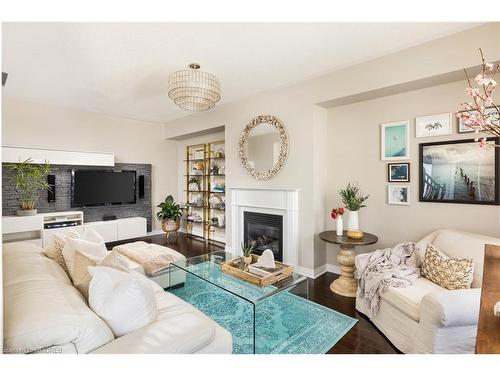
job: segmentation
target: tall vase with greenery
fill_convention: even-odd
[[[51,188],[47,181],[47,177],[51,172],[51,165],[46,160],[45,164],[34,164],[31,158],[25,160],[15,164],[10,164],[6,165],[7,169],[11,172],[7,177],[8,180],[15,183],[16,189],[19,194],[19,200],[21,209],[16,212],[20,216],[28,216],[37,214],[36,204],[38,203],[39,195],[40,191],[46,191],[51,190]]]
[[[172,232],[177,232],[180,227],[180,219],[182,215],[182,210],[179,204],[176,203],[170,194],[165,200],[157,206],[160,210],[157,214],[157,218],[161,223],[162,229],[166,234],[166,238],[168,242],[169,237]]]
[[[363,196],[357,184],[349,182],[347,186],[339,191],[340,196],[342,201],[345,206],[349,211],[347,229],[352,230],[358,231],[359,229],[358,211],[362,208],[367,206],[363,203],[369,198],[369,195]]]

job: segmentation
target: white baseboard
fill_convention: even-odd
[[[305,267],[297,266],[294,267],[296,272],[300,274],[314,279],[322,275],[327,272],[335,273],[336,274],[340,274],[340,269],[339,265],[327,264],[325,264],[313,270]]]

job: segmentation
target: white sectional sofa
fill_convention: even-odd
[[[422,277],[418,278],[412,286],[405,288],[391,288],[382,295],[378,314],[371,320],[399,350],[405,353],[474,353],[479,312],[484,256],[484,247],[486,243],[500,245],[500,239],[465,232],[450,230],[439,230],[430,234],[417,243],[419,251],[419,262],[421,263],[428,243],[432,244],[439,250],[451,257],[474,259],[474,275],[471,289],[457,290],[448,290]],[[368,316],[368,310],[362,299],[356,298],[356,309]],[[368,257],[368,253],[356,257]]]
[[[172,294],[164,291],[161,287],[152,281],[158,308],[158,316],[155,322],[116,339],[110,329],[88,306],[86,301],[73,285],[66,274],[58,264],[41,254],[41,248],[31,243],[12,243],[3,246],[4,298],[4,353],[202,353],[232,353],[232,339],[231,334],[195,308]]]

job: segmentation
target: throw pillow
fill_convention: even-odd
[[[75,252],[73,266],[73,284],[88,302],[88,290],[91,277],[88,271],[88,267],[97,266],[105,266],[117,269],[121,271],[128,272],[127,265],[123,259],[114,252],[110,252],[103,258],[102,258],[87,254],[77,249]]]
[[[49,242],[47,246],[42,250],[42,253],[49,258],[53,260],[62,267],[65,272],[70,276],[63,256],[62,251],[67,242],[67,238],[78,238],[80,235],[80,233],[75,231],[69,231],[64,233],[56,233]]]
[[[423,262],[421,268],[421,275],[431,281],[447,289],[469,289],[472,283],[473,277],[474,259],[458,258],[450,258],[438,250],[432,245],[428,243],[425,253]]]
[[[91,280],[89,286],[89,305],[92,310],[107,323],[116,338],[143,327],[155,321],[157,317],[157,307],[155,295],[151,282],[143,276],[134,272],[128,273],[122,272],[109,267],[99,266],[88,268],[91,276]]]
[[[69,238],[62,251],[62,254],[64,258],[69,275],[73,280],[73,267],[75,251],[79,250],[84,253],[90,255],[97,257],[102,258],[108,253],[103,239],[96,231],[91,228],[86,228],[81,238]]]

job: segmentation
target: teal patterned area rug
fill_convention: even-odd
[[[356,324],[357,320],[288,292],[282,292],[257,304],[256,311],[256,354],[324,354],[333,346]],[[253,353],[253,311],[250,303],[209,283],[204,281],[193,275],[187,274],[184,286],[169,291],[196,307],[232,333],[233,337],[233,352],[238,354]],[[247,293],[258,292],[259,288],[222,273],[219,267],[211,267],[215,278],[226,278],[225,282],[238,283],[240,288],[248,288]]]

